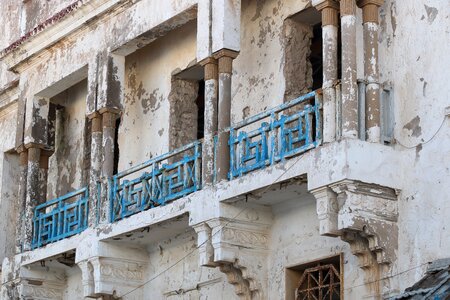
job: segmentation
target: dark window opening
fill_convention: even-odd
[[[343,299],[343,292],[342,279],[343,277],[341,263],[341,255],[320,260],[308,263],[287,269],[286,288],[286,299],[305,300],[339,300]]]
[[[116,119],[115,124],[115,135],[114,142],[114,159],[113,170],[113,174],[117,174],[118,173],[119,157],[119,153],[120,153],[118,140],[119,130],[121,120],[120,117]]]
[[[204,125],[205,105],[205,100],[204,96],[205,90],[205,81],[203,80],[198,81],[199,86],[198,91],[198,95],[196,100],[197,110],[197,139],[203,139],[204,135]]]
[[[323,24],[319,23],[313,26],[313,37],[311,41],[311,45],[310,50],[311,48],[310,60],[312,68],[313,85],[312,89],[315,90],[321,88],[323,84],[323,53],[322,46],[323,48],[322,37],[322,25]]]

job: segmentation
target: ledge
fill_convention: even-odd
[[[222,182],[214,186],[206,186],[201,190],[174,201],[166,205],[150,209],[136,214],[114,223],[98,225],[94,228],[89,228],[80,234],[45,246],[19,255],[22,265],[32,264],[39,261],[77,248],[81,243],[90,242],[94,240],[105,241],[113,241],[115,237],[121,236],[169,221],[173,221],[183,216],[188,216],[188,220],[184,226],[189,227],[221,216],[234,206],[220,204],[241,198],[247,194],[261,190],[270,185],[296,179],[307,176],[307,183],[309,191],[346,179],[355,180],[381,185],[394,189],[401,189],[401,184],[398,165],[401,161],[401,152],[395,151],[392,147],[355,140],[343,140],[315,148],[302,155],[233,180]]]
[[[74,32],[80,28],[85,24],[95,19],[123,3],[123,0],[91,0],[70,13],[58,22],[54,23],[49,27],[36,32],[35,34],[25,39],[25,36],[21,38],[23,41],[19,43],[20,40],[16,42],[18,45],[8,47],[0,53],[0,60],[3,60],[6,64],[9,70],[13,70],[17,68],[27,60],[39,54],[46,49]]]

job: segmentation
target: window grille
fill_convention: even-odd
[[[304,270],[295,293],[295,300],[337,300],[342,299],[341,294],[341,277],[340,273],[333,264],[328,264],[324,265],[320,265],[313,267]]]

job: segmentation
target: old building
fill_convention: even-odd
[[[450,291],[450,85],[448,80],[450,61],[450,11],[447,1],[361,0],[24,0],[2,0],[0,6],[0,129],[0,225],[1,299],[342,299],[448,299]]]

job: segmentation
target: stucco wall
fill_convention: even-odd
[[[119,147],[120,151],[119,170],[123,170],[131,166],[167,152],[169,148],[169,131],[170,105],[168,97],[171,91],[172,73],[177,70],[184,70],[196,57],[196,22],[191,22],[162,38],[126,57],[126,74],[124,108],[119,131]],[[129,145],[140,145],[134,148]]]
[[[415,2],[387,0],[380,12],[380,81],[390,83],[395,117],[395,143],[391,146],[353,144],[349,152],[340,152],[345,142],[321,146],[324,151],[304,156],[298,171],[309,170],[308,180],[326,184],[349,174],[356,180],[363,178],[370,183],[384,184],[399,189],[399,246],[392,273],[395,289],[403,290],[422,277],[426,262],[449,256],[450,238],[447,219],[450,214],[450,171],[449,164],[450,142],[449,119],[444,119],[444,109],[450,105],[450,86],[447,82],[445,66],[450,65],[449,47],[450,31],[448,8],[442,1]],[[120,171],[169,150],[169,96],[173,71],[185,69],[195,59],[197,28],[194,20],[126,57],[123,113],[119,130]],[[232,123],[282,103],[285,95],[283,24],[285,19],[306,7],[307,1],[258,1],[242,0],[241,51],[234,63],[232,94]],[[360,295],[370,293],[362,288],[365,278],[347,244],[337,238],[320,237],[314,199],[311,194],[303,193],[297,198],[274,205],[269,257],[267,261],[270,299],[282,299],[284,294],[285,268],[344,252],[345,296],[351,299],[359,299]],[[157,5],[155,1],[143,0],[128,10],[101,23],[87,26],[72,37],[58,43],[45,59],[23,71],[21,78],[22,99],[30,104],[34,95],[90,62],[97,53],[127,40],[192,5],[196,1],[178,1]],[[150,264],[145,280],[152,278],[179,260],[184,260],[144,287],[144,294],[164,300],[163,293],[170,299],[198,298],[235,299],[234,289],[218,270],[198,267],[197,251],[185,259],[182,258],[196,247],[196,234],[191,230],[182,235],[164,238],[148,247]],[[48,198],[54,198],[81,186],[84,175],[85,116],[87,87],[85,82],[67,90],[65,114],[60,117],[60,146],[50,160]],[[234,196],[250,192],[257,182],[272,182],[274,175],[268,172],[242,178],[245,187],[234,182],[233,186],[219,185],[217,194]],[[14,148],[15,113],[0,117],[1,132],[0,153]],[[5,202],[12,199],[4,193],[9,161],[0,154],[1,215],[5,217]],[[69,274],[65,299],[75,299],[81,290],[79,273]],[[363,77],[362,25],[357,30],[358,42],[357,67],[358,79]],[[186,290],[210,280],[208,284],[181,296],[169,293],[181,289]],[[0,228],[11,229],[9,219],[0,218]],[[196,213],[199,220],[214,213],[206,210]],[[218,197],[199,198],[195,201],[219,201]],[[0,231],[0,246],[8,235]],[[361,24],[361,13],[359,9],[356,24]],[[32,115],[27,105],[27,119]],[[93,233],[87,240],[96,238]]]
[[[0,126],[1,130],[0,147],[0,229],[0,260],[7,256],[14,254],[15,248],[16,212],[17,207],[16,202],[16,197],[18,186],[11,183],[18,182],[19,164],[18,155],[14,153],[5,153],[15,148],[14,144],[16,125],[17,103],[16,103],[0,110]]]
[[[85,167],[86,143],[91,142],[86,140],[86,119],[85,115],[86,107],[85,101],[87,92],[87,85],[86,81],[82,81],[56,97],[54,101],[64,107],[57,110],[56,123],[55,151],[49,160],[47,199],[48,200],[61,196],[73,190],[81,188],[83,184],[87,183],[84,176],[86,176]]]
[[[450,246],[449,226],[445,216],[450,215],[450,204],[449,200],[450,188],[449,180],[450,176],[449,160],[450,144],[449,118],[444,119],[445,108],[450,106],[450,89],[445,74],[449,72],[441,67],[450,64],[450,46],[447,42],[450,38],[450,29],[448,5],[441,1],[417,1],[411,2],[387,0],[380,12],[381,33],[379,38],[380,44],[380,66],[381,82],[391,82],[395,117],[395,149],[402,152],[405,162],[397,164],[402,176],[403,187],[399,203],[399,257],[397,272],[413,269],[401,275],[398,280],[402,289],[408,287],[422,276],[425,268],[422,264],[435,259],[447,257]]]
[[[159,241],[148,247],[149,257],[149,266],[146,279],[156,278],[144,287],[144,293],[145,297],[153,299],[166,299],[170,300],[193,299],[216,299],[220,300],[231,299],[235,299],[234,287],[228,283],[225,275],[216,268],[207,268],[199,266],[198,252],[194,250],[197,245],[197,239],[196,234],[193,230]],[[159,276],[156,276],[173,265],[176,261],[184,259],[172,268],[170,272],[165,272]]]

